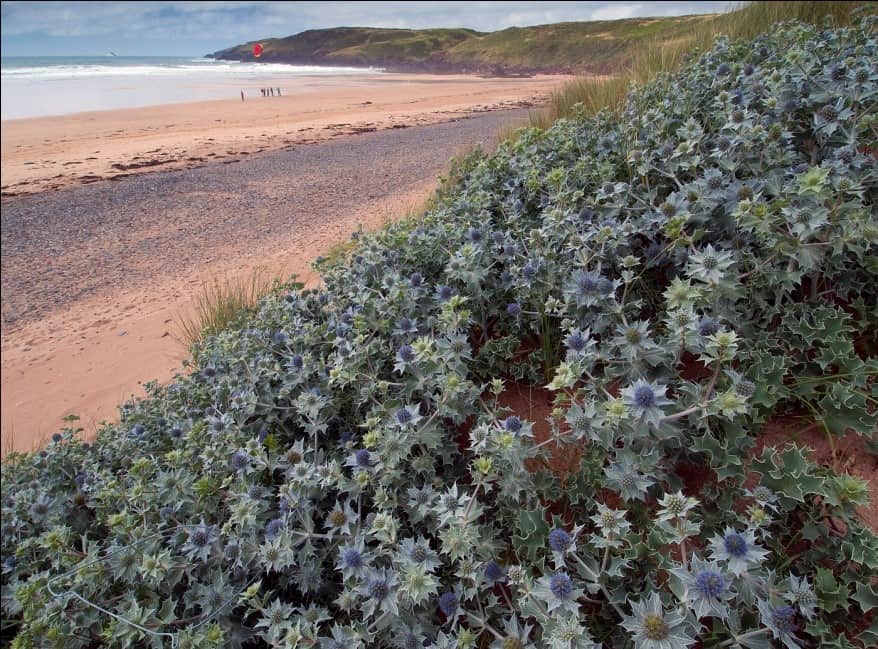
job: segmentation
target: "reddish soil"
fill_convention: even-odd
[[[860,521],[874,532],[878,533],[878,456],[868,450],[867,438],[852,434],[830,440],[819,425],[802,418],[786,417],[769,421],[757,437],[751,456],[759,456],[765,447],[781,448],[790,441],[810,449],[809,458],[817,465],[830,468],[841,474],[845,473],[863,480],[868,484],[870,504],[856,508]],[[532,423],[536,444],[549,439],[553,394],[544,388],[509,381],[498,400],[500,405],[510,408],[516,415]],[[560,478],[578,470],[582,452],[578,447],[567,445],[548,445],[550,452],[548,467]],[[716,474],[706,466],[682,462],[676,468],[676,472],[684,482],[684,493],[697,497],[705,483],[716,483]],[[542,466],[539,462],[530,460],[527,468],[533,472]],[[835,458],[833,461],[833,443],[835,448]]]
[[[533,423],[534,438],[536,443],[541,443],[550,438],[550,428],[549,421],[553,408],[554,394],[547,389],[520,383],[507,382],[505,391],[498,397],[498,404],[509,408],[522,419]],[[548,468],[560,478],[578,470],[582,453],[578,446],[551,444],[547,446],[550,453]],[[542,466],[540,461],[528,460],[526,464],[529,471],[536,471]],[[566,425],[562,422],[562,431]]]
[[[751,455],[758,456],[764,447],[781,448],[790,441],[810,449],[809,459],[816,464],[833,469],[840,474],[849,474],[868,483],[870,502],[867,506],[858,507],[856,511],[861,521],[874,532],[878,534],[878,457],[868,449],[868,440],[864,437],[854,434],[848,434],[841,438],[833,437],[832,442],[820,425],[803,418],[785,418],[768,421],[757,438]],[[835,459],[833,459],[833,444],[835,448]]]

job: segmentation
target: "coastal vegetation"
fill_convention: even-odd
[[[878,226],[875,222],[878,70],[875,18],[867,17],[845,29],[787,22],[749,40],[722,37],[671,72],[629,88],[618,110],[575,109],[546,128],[525,128],[490,155],[475,152],[459,161],[425,213],[353,238],[353,245],[318,263],[323,285],[308,291],[293,283],[270,292],[253,311],[195,346],[186,371],[168,386],[150,385],[148,398],[123,404],[120,420],[84,443],[72,428],[57,433],[44,451],[8,457],[2,471],[2,632],[13,647],[463,647],[505,649],[864,647],[878,644],[878,537],[860,520],[870,486],[840,463],[820,467],[794,439],[803,429],[818,430],[831,446],[854,438],[862,455],[874,453],[878,408]],[[790,432],[773,446],[760,436],[768,427]]]

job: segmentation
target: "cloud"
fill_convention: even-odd
[[[614,20],[631,18],[635,16],[639,5],[627,4],[618,3],[596,9],[591,15],[592,20]]]

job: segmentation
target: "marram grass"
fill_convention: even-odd
[[[643,83],[653,78],[659,73],[673,71],[685,60],[711,47],[715,38],[721,34],[733,39],[752,39],[774,23],[792,21],[837,27],[847,26],[861,13],[875,10],[875,2],[836,2],[832,1],[806,2],[754,2],[745,4],[733,11],[693,22],[672,39],[645,40],[619,72],[611,76],[581,77],[566,84],[553,94],[547,107],[531,112],[531,126],[545,128],[558,119],[578,114],[593,115],[603,109],[618,110],[623,104],[632,83]]]

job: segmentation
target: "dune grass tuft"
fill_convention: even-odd
[[[194,297],[192,306],[188,313],[181,313],[178,317],[179,339],[191,348],[200,345],[205,339],[222,331],[248,314],[253,312],[262,298],[280,289],[283,284],[280,278],[267,272],[264,268],[255,268],[248,275],[230,276],[221,279],[216,277],[210,282],[204,284],[200,292]]]

